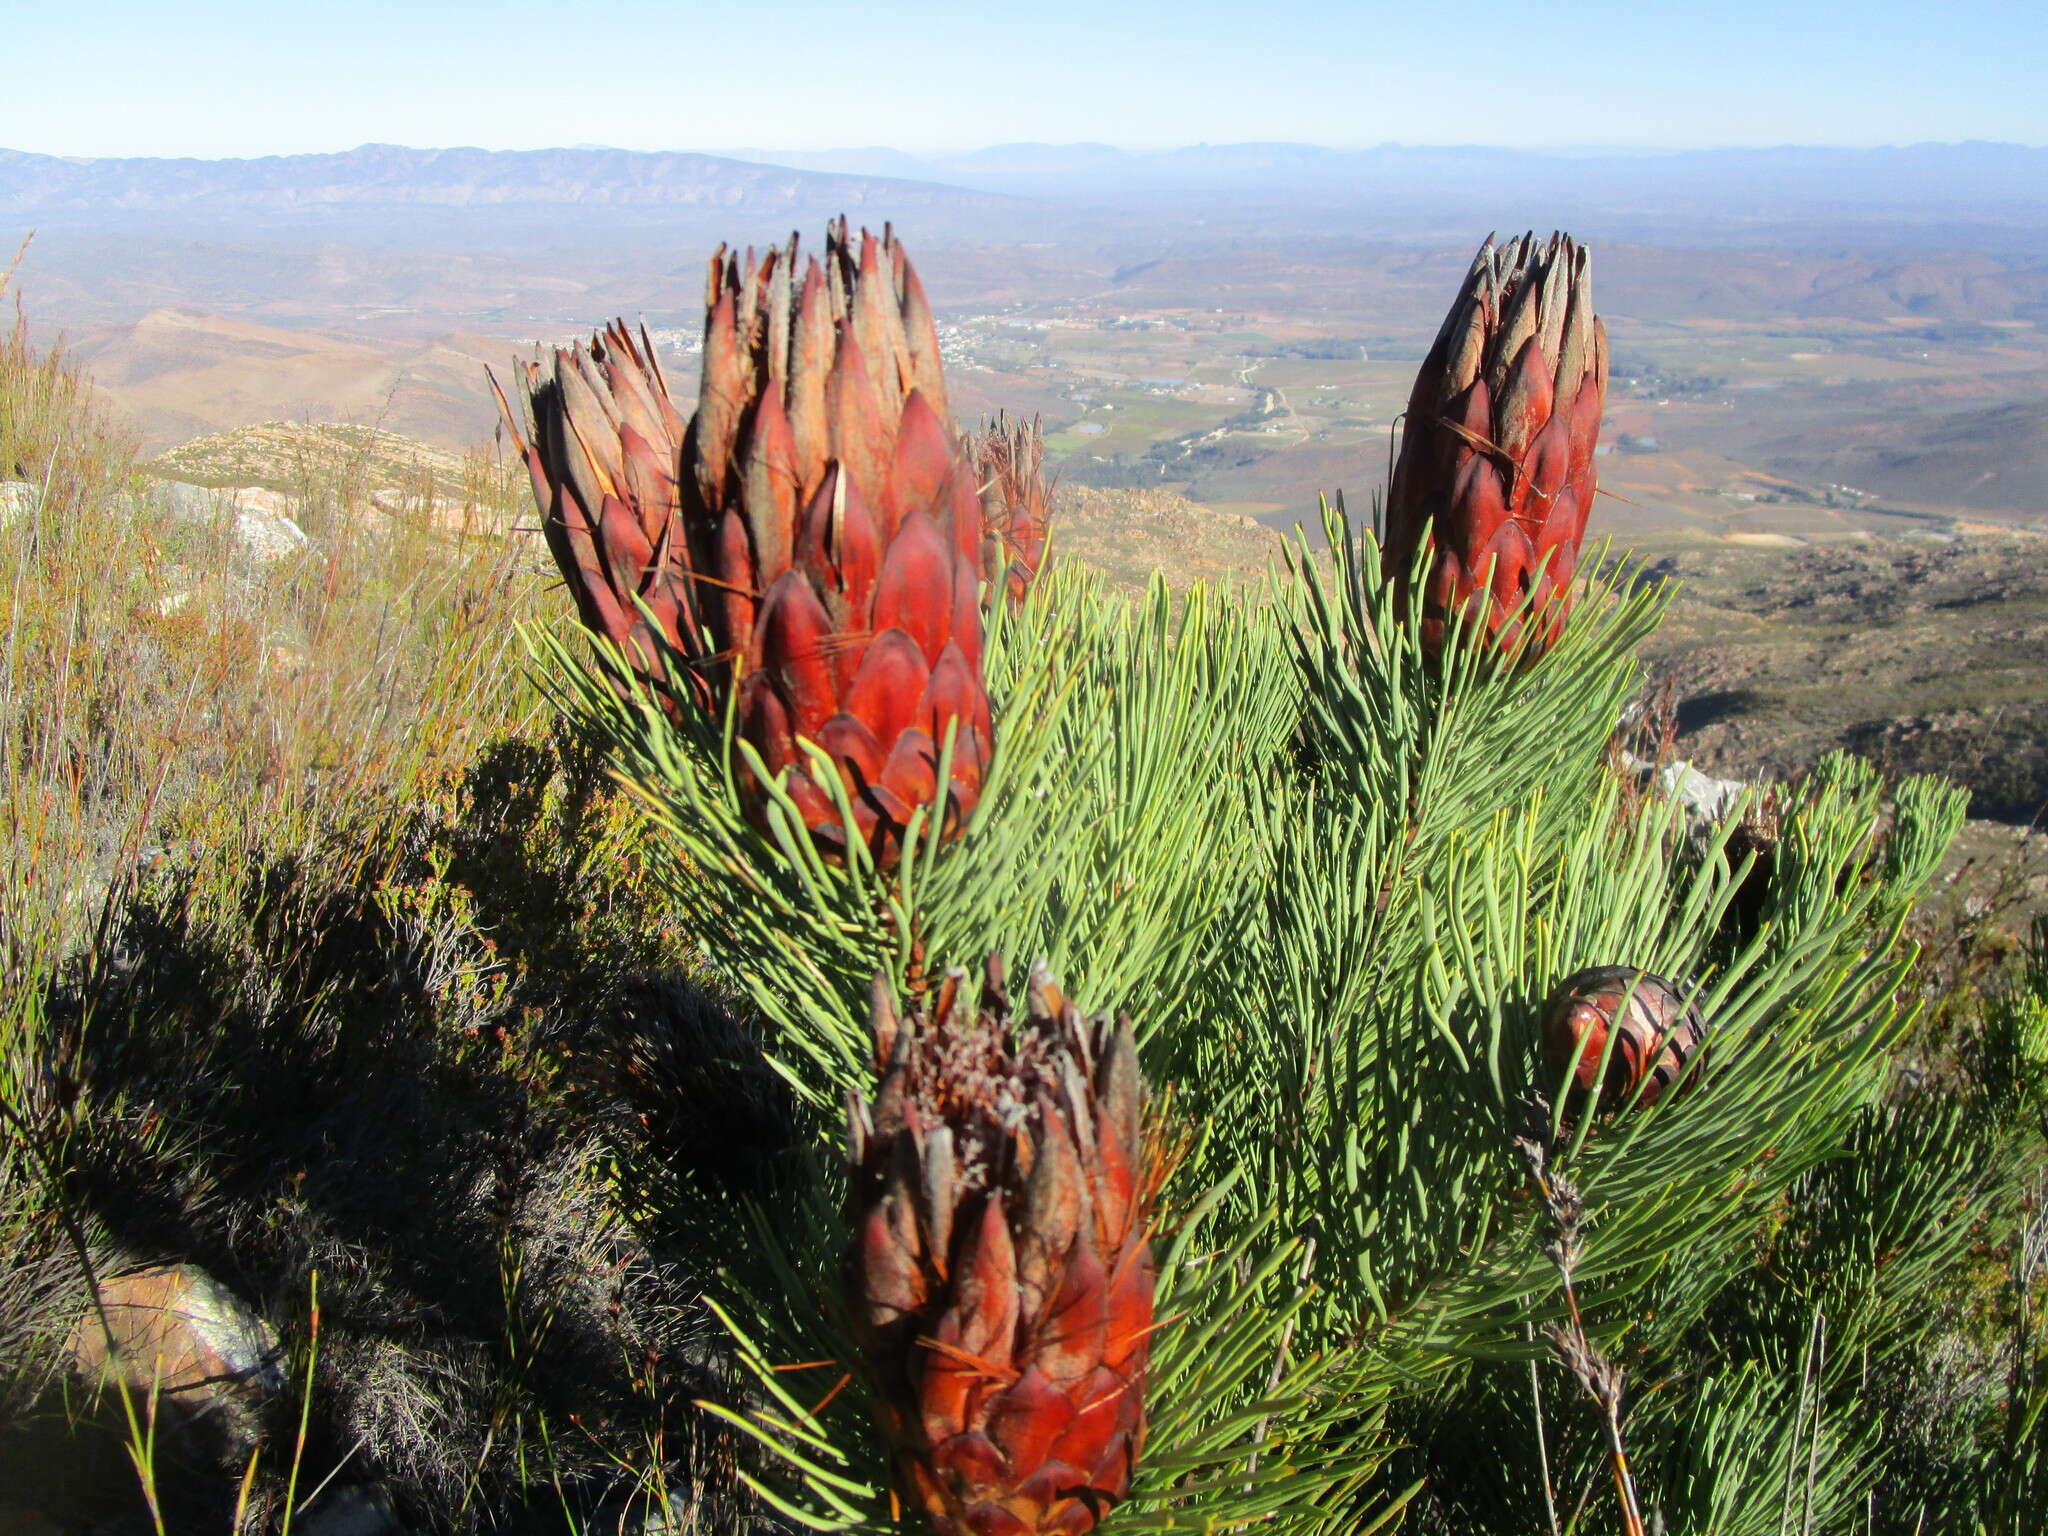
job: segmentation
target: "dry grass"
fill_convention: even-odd
[[[262,561],[236,535],[232,510],[196,519],[134,468],[133,449],[62,354],[37,355],[19,323],[0,349],[0,474],[37,488],[0,531],[0,1092],[16,1118],[0,1139],[0,1483],[42,1465],[65,1421],[47,1389],[88,1289],[63,1216],[87,1232],[95,1263],[197,1261],[264,1314],[303,1362],[308,1276],[318,1269],[323,1320],[303,1488],[377,1479],[408,1516],[438,1527],[482,1526],[529,1505],[588,1511],[664,1486],[696,1498],[721,1447],[698,1439],[689,1403],[719,1372],[682,1254],[632,1218],[651,1186],[683,1200],[673,1149],[622,1178],[649,1135],[612,1060],[667,1053],[701,1079],[747,1057],[749,1043],[691,983],[692,959],[636,860],[623,807],[585,755],[558,733],[531,680],[515,626],[563,615],[539,540],[501,531],[530,515],[524,476],[475,454],[451,490],[477,512],[454,527],[393,513],[372,464],[312,466],[293,489],[312,540],[297,553]],[[213,1466],[164,1467],[171,1528],[228,1530],[235,1482]],[[258,1477],[250,1508],[277,1514],[286,1468],[281,1456]],[[778,1109],[754,1084],[747,1132],[774,1136]],[[703,1031],[725,1031],[717,1051],[691,1051]]]

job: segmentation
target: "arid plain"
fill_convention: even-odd
[[[1682,747],[1723,772],[1796,771],[1828,746],[1849,743],[1914,769],[1949,765],[1979,787],[1978,813],[2024,824],[2048,794],[2048,693],[2036,663],[2048,624],[2048,270],[2026,187],[2046,153],[2003,146],[1575,162],[1479,151],[1332,153],[1282,145],[1147,159],[1030,146],[939,165],[847,155],[798,170],[708,157],[365,150],[268,162],[91,162],[82,170],[24,155],[0,160],[0,207],[38,232],[15,282],[34,331],[67,342],[167,476],[287,488],[294,435],[254,423],[381,428],[398,471],[490,442],[496,421],[485,374],[621,315],[646,323],[678,390],[694,389],[703,259],[715,244],[816,228],[830,209],[901,222],[937,304],[957,413],[1040,415],[1069,506],[1069,547],[1128,580],[1156,564],[1181,577],[1257,571],[1327,492],[1364,514],[1389,471],[1409,384],[1473,246],[1497,217],[1554,209],[1590,239],[1613,358],[1595,527],[1687,584],[1655,652],[1679,692]]]

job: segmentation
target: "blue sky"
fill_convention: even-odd
[[[367,141],[518,148],[598,142],[636,149],[815,148],[883,144],[920,151],[1022,140],[1098,140],[1134,147],[1263,139],[1355,146],[1382,142],[1673,146],[1796,143],[1860,145],[1982,138],[2048,144],[2048,4],[2041,0],[1865,0],[1856,4],[1746,1],[1386,4],[1373,0],[1179,0],[838,4],[607,0],[466,0],[437,4],[163,4],[161,0],[19,0],[3,30],[13,66],[0,100],[0,146],[67,155],[256,155],[346,148]]]

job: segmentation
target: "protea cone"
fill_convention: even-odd
[[[874,1028],[881,1082],[872,1106],[855,1095],[850,1112],[857,1239],[849,1262],[856,1322],[893,1457],[899,1496],[944,1536],[1003,1536],[1087,1532],[1128,1490],[1145,1435],[1144,1389],[1155,1298],[1148,1225],[1159,1164],[1140,1133],[1143,1095],[1129,1019],[1083,1018],[1040,968],[1029,978],[1024,1019],[1012,1019],[999,963],[992,959],[976,1008],[965,972],[948,972],[929,1012],[898,1021],[885,983],[877,977]]]
[[[1542,1022],[1544,1058],[1552,1082],[1570,1073],[1574,1098],[1611,1109],[1630,1103],[1641,1084],[1640,1105],[1651,1105],[1677,1080],[1704,1040],[1708,1025],[1696,1005],[1689,1004],[1674,984],[1652,973],[1625,965],[1583,969],[1562,981],[1546,1001]],[[1611,1056],[1607,1056],[1610,1035],[1614,1042]]]
[[[721,250],[710,261],[702,378],[696,413],[684,429],[653,359],[616,325],[586,347],[556,351],[552,374],[528,370],[532,442],[522,441],[555,551],[587,625],[621,644],[645,676],[715,709],[736,694],[740,732],[785,785],[814,836],[830,850],[856,837],[890,861],[913,810],[938,802],[946,825],[957,828],[976,804],[991,743],[978,598],[981,521],[977,479],[949,423],[932,316],[915,273],[892,233],[850,241],[843,220],[829,229],[824,259],[799,264],[796,239],[757,260]],[[820,745],[837,766],[853,808],[849,830],[797,739]],[[687,681],[664,680],[653,630],[679,655]],[[956,732],[947,784],[937,782],[947,731]]]
[[[615,321],[585,347],[555,350],[553,373],[544,374],[536,362],[525,365],[531,440],[492,377],[502,414],[530,473],[547,540],[587,628],[620,646],[643,676],[662,680],[660,640],[689,655],[695,629],[693,592],[679,531],[677,472],[686,423],[675,407],[644,330],[637,344],[622,321]],[[710,701],[705,677],[690,679],[699,702]]]
[[[1051,515],[1051,490],[1043,476],[1043,422],[1035,416],[1029,423],[1000,416],[986,425],[975,441],[975,455],[980,483],[984,533],[982,564],[990,583],[989,596],[993,601],[999,586],[1011,602],[1020,604],[1042,563]]]
[[[1384,570],[1405,588],[1423,538],[1433,533],[1435,542],[1417,617],[1426,650],[1438,652],[1449,617],[1461,612],[1509,656],[1539,652],[1554,642],[1568,613],[1577,558],[1596,487],[1594,455],[1609,370],[1604,326],[1591,309],[1589,253],[1563,234],[1540,246],[1527,234],[1500,247],[1489,238],[1478,253],[1456,302],[1419,372],[1405,416],[1404,437],[1386,502]]]

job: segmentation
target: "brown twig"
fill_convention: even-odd
[[[1517,1134],[1514,1144],[1528,1164],[1550,1221],[1551,1239],[1544,1251],[1558,1271],[1567,1312],[1566,1322],[1547,1325],[1545,1331],[1557,1359],[1576,1380],[1600,1413],[1610,1468],[1622,1508],[1626,1536],[1646,1536],[1639,1496],[1626,1454],[1620,1416],[1624,1371],[1601,1352],[1586,1334],[1576,1294],[1575,1273],[1582,1251],[1582,1235],[1587,1220],[1582,1198],[1568,1174],[1550,1168],[1545,1142],[1540,1134]],[[1548,1106],[1531,1105],[1530,1127],[1548,1126]]]

